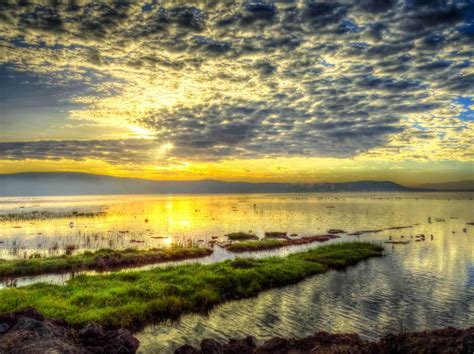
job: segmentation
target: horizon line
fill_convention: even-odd
[[[76,171],[26,171],[20,172],[4,173],[0,172],[0,176],[12,176],[16,175],[39,174],[74,174],[124,179],[149,181],[152,182],[198,182],[211,181],[225,183],[235,183],[258,184],[278,184],[301,185],[328,184],[338,184],[364,182],[376,182],[380,183],[387,182],[396,184],[408,188],[417,188],[427,185],[440,185],[452,183],[453,184],[467,182],[474,182],[474,179],[454,180],[449,180],[442,182],[434,182],[432,183],[426,182],[418,184],[407,184],[385,179],[360,179],[340,181],[336,182],[322,181],[307,182],[261,181],[226,180],[209,178],[197,179],[154,179],[138,177],[124,176]]]

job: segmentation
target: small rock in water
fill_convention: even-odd
[[[340,229],[329,229],[327,232],[330,234],[336,234],[345,233],[345,231]]]

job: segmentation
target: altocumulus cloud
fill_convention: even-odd
[[[112,162],[129,162],[165,141],[173,144],[172,156],[192,160],[218,160],[226,158],[253,158],[279,156],[342,157],[367,156],[468,160],[472,158],[473,123],[458,118],[467,108],[456,103],[457,97],[472,97],[474,89],[474,72],[472,66],[474,34],[473,7],[471,1],[389,0],[338,1],[181,1],[177,0],[148,3],[128,2],[30,2],[20,5],[3,1],[0,7],[0,63],[13,66],[15,70],[33,72],[47,77],[49,82],[80,79],[94,83],[95,94],[71,97],[72,101],[84,104],[86,108],[70,111],[70,119],[122,126],[133,124],[151,131],[152,139],[126,139],[114,142],[88,141],[45,141],[0,143],[0,156],[5,159],[73,159],[96,158]],[[111,79],[97,81],[97,76]]]
[[[151,163],[160,158],[159,153],[161,146],[150,140],[130,139],[125,139],[117,140],[111,139],[109,140],[42,140],[38,141],[0,142],[0,160],[46,159],[51,160],[58,160],[63,159],[76,160],[95,159],[111,163],[131,164],[140,163]]]

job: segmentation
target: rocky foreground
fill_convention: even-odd
[[[323,332],[301,339],[274,338],[266,342],[261,346],[257,346],[254,340],[250,337],[238,340],[232,339],[227,344],[220,344],[211,339],[206,339],[201,342],[200,348],[194,348],[188,345],[184,345],[176,350],[176,354],[292,354],[314,353],[325,354],[347,353],[356,354],[418,354],[422,353],[431,354],[440,353],[447,354],[474,354],[474,327],[464,330],[452,328],[447,328],[428,332],[410,333],[395,335],[389,335],[376,342],[363,341],[357,334],[331,334]]]
[[[22,353],[26,354],[55,353],[68,353],[72,354],[93,353],[135,353],[139,345],[138,341],[129,331],[121,329],[115,330],[105,330],[99,325],[90,323],[80,328],[73,328],[64,321],[46,318],[31,307],[13,312],[0,314],[0,353]]]
[[[331,334],[323,332],[301,339],[295,339],[273,338],[258,347],[252,337],[237,340],[232,338],[228,343],[221,344],[211,339],[206,339],[201,342],[200,349],[185,345],[177,349],[174,353],[181,354],[258,354],[271,353],[284,354],[317,353],[332,354],[336,353],[367,354],[397,353],[410,354],[427,353],[474,354],[474,327],[463,330],[448,328],[428,332],[410,333],[395,335],[389,335],[376,342],[363,341],[357,334]],[[140,342],[129,331],[121,329],[115,330],[106,330],[97,324],[91,323],[79,328],[70,326],[65,321],[46,318],[31,307],[13,312],[0,314],[0,353],[21,353],[28,354],[51,353],[68,353],[72,354],[81,353],[136,353]]]

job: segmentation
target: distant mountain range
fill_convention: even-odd
[[[461,181],[449,182],[440,183],[436,183],[424,184],[417,187],[419,188],[435,189],[440,190],[473,190],[474,192],[474,180],[465,180]]]
[[[48,173],[33,172],[29,173],[6,174],[0,175],[0,196],[37,196],[70,195],[126,194],[207,194],[230,193],[288,193],[311,192],[396,192],[427,191],[436,189],[409,188],[390,181],[361,181],[342,183],[318,183],[312,184],[227,182],[212,180],[186,181],[161,181],[132,178],[126,178],[80,173]]]

